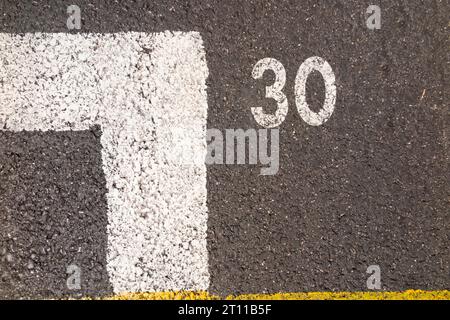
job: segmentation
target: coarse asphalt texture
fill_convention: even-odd
[[[259,128],[249,109],[258,105],[273,113],[276,103],[264,97],[264,89],[274,81],[273,73],[265,72],[263,81],[252,79],[252,68],[259,59],[270,57],[280,60],[286,70],[285,92],[290,111],[280,127],[280,167],[277,175],[261,177],[259,165],[207,165],[207,178],[209,293],[224,296],[231,294],[324,291],[366,291],[367,266],[380,265],[382,290],[397,291],[410,289],[445,290],[450,289],[449,141],[448,76],[448,15],[450,8],[448,1],[312,1],[196,1],[76,1],[82,13],[82,29],[75,32],[92,33],[186,31],[198,31],[203,39],[209,75],[207,80],[208,128]],[[85,131],[0,133],[0,298],[58,297],[67,295],[65,267],[71,261],[78,261],[84,268],[83,288],[76,295],[105,295],[114,293],[106,272],[107,215],[105,180],[101,165],[100,127]],[[330,64],[336,77],[337,97],[334,113],[324,125],[311,127],[301,119],[295,107],[294,82],[298,67],[310,56],[320,56]],[[0,33],[66,32],[67,7],[75,1],[24,1],[2,0],[0,4]],[[312,74],[307,83],[307,99],[313,111],[320,109],[324,98],[323,80],[319,74]],[[381,7],[382,29],[370,31],[366,26],[366,9],[371,3]]]

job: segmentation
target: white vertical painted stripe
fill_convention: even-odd
[[[97,123],[102,127],[102,156],[108,191],[108,272],[115,292],[131,291],[198,290],[207,289],[209,284],[206,242],[207,215],[206,198],[206,169],[203,161],[184,166],[171,156],[173,150],[189,143],[195,155],[206,155],[206,121],[207,113],[206,80],[208,73],[201,37],[196,32],[131,33],[109,34],[0,34],[0,120],[2,130],[84,130]],[[179,128],[191,133],[177,140],[172,138],[171,132]]]

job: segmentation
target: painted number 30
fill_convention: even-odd
[[[318,126],[326,122],[330,117],[334,111],[336,96],[335,76],[331,67],[323,58],[316,57],[311,57],[304,61],[298,70],[295,81],[295,100],[298,112],[303,120],[310,125],[314,126]],[[288,112],[288,102],[286,96],[282,91],[285,85],[286,79],[286,73],[284,67],[278,60],[271,58],[265,58],[258,61],[253,68],[252,75],[254,79],[260,79],[266,70],[272,70],[275,74],[275,80],[273,84],[266,87],[266,98],[271,98],[275,100],[277,104],[277,111],[273,114],[268,114],[264,112],[262,107],[252,107],[251,111],[257,123],[266,128],[271,128],[279,126],[284,120]],[[323,106],[320,111],[316,113],[309,108],[306,99],[306,82],[309,75],[314,70],[320,72],[324,80],[325,86],[325,98]]]

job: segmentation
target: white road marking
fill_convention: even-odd
[[[263,58],[256,63],[252,71],[252,75],[254,79],[258,79],[262,78],[265,71],[268,70],[272,70],[276,76],[273,84],[269,86],[266,86],[266,98],[271,98],[275,100],[277,104],[277,109],[274,114],[265,114],[262,107],[252,107],[251,110],[255,120],[258,124],[266,128],[273,128],[279,126],[285,119],[288,112],[288,102],[286,96],[282,91],[286,81],[286,74],[284,66],[277,60],[273,58]]]
[[[310,125],[314,126],[318,126],[326,122],[330,117],[334,110],[336,98],[335,76],[329,63],[320,57],[314,56],[305,60],[299,68],[295,80],[295,100],[299,114],[304,121]],[[266,70],[272,70],[276,76],[273,84],[266,87],[266,98],[273,98],[277,103],[277,109],[274,114],[266,114],[261,107],[252,107],[251,111],[256,122],[260,125],[267,128],[273,128],[279,126],[285,119],[288,112],[288,101],[285,95],[282,91],[286,82],[286,74],[285,69],[281,62],[273,58],[263,58],[256,63],[252,71],[252,75],[254,79],[260,79]],[[308,106],[306,99],[306,82],[309,75],[314,70],[319,71],[323,77],[325,84],[325,99],[323,107],[318,113],[311,110]]]
[[[299,68],[295,81],[295,99],[298,112],[303,120],[310,125],[314,126],[318,126],[326,122],[331,116],[335,107],[336,95],[335,76],[331,67],[328,62],[321,58],[322,57],[311,57],[305,60]],[[314,70],[319,71],[324,79],[325,89],[325,100],[322,109],[317,113],[310,109],[306,100],[306,82],[309,75]]]
[[[0,125],[3,130],[84,130],[95,124],[102,125],[102,160],[107,181],[108,221],[108,273],[115,292],[132,291],[203,290],[208,288],[209,280],[206,241],[207,218],[206,195],[206,170],[204,162],[186,166],[174,161],[170,151],[179,143],[189,143],[195,150],[195,154],[206,154],[206,121],[207,113],[206,80],[208,73],[201,37],[196,32],[132,33],[109,34],[0,34]],[[190,128],[190,135],[177,142],[170,138],[172,128]]]

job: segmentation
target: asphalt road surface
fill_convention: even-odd
[[[441,290],[450,288],[449,124],[448,35],[449,1],[268,1],[0,1],[0,298],[23,298],[101,295],[132,291],[206,290],[216,295],[312,291],[367,291],[368,267],[379,266],[381,282],[378,290],[397,291],[409,289]],[[206,155],[206,130],[263,129],[251,111],[258,106],[267,114],[288,111],[273,129],[279,129],[279,167],[275,174],[260,175],[263,164],[210,164],[180,165],[172,155],[178,147],[191,143],[196,154]],[[334,80],[314,70],[307,79],[304,98],[313,112],[319,115],[325,101],[333,101],[333,110],[320,125],[312,125],[299,111],[298,70],[311,57],[321,57],[331,68]],[[263,58],[276,59],[281,65],[257,79],[252,75],[255,64]],[[67,6],[75,4],[81,9],[81,30],[67,30]],[[373,4],[381,9],[381,28],[368,29],[366,8]],[[275,98],[265,98],[266,86],[283,83]],[[184,128],[178,143],[165,133],[175,128]],[[80,271],[80,288],[73,281],[72,265]],[[335,97],[329,90],[326,79],[335,86]]]

